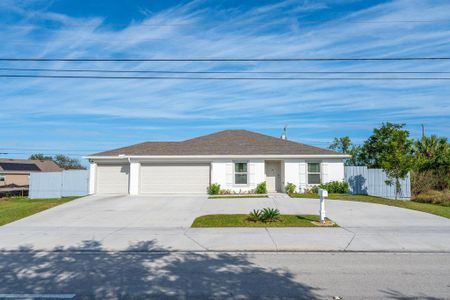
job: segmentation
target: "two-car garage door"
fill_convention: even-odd
[[[172,164],[166,163],[162,164],[141,164],[139,178],[139,193],[143,194],[160,193],[205,193],[209,184],[210,172],[210,165],[207,163],[180,163]],[[99,164],[97,167],[97,194],[127,194],[129,189],[129,175],[130,171],[129,164]]]
[[[179,163],[175,164],[141,164],[140,181],[140,194],[153,193],[205,193],[209,183],[210,169],[209,164],[184,164]]]

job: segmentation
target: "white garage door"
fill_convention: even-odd
[[[98,194],[128,194],[129,170],[129,164],[106,164],[104,165],[98,165],[97,168],[97,190],[96,190]]]
[[[201,193],[205,194],[209,183],[209,179],[210,169],[209,164],[143,164],[141,167],[140,193]]]

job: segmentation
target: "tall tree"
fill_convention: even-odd
[[[404,124],[383,123],[380,128],[375,128],[371,137],[363,144],[361,156],[368,166],[374,168],[383,168],[389,178],[388,184],[395,184],[396,196],[396,200],[401,191],[400,179],[404,179],[408,174],[414,165],[413,146],[412,148],[413,142],[409,137],[409,132],[404,129]]]
[[[333,142],[329,147],[329,149],[342,153],[351,155],[351,158],[347,159],[345,159],[345,165],[355,166],[362,165],[363,165],[360,159],[360,155],[361,147],[358,146],[353,144],[351,140],[348,136],[343,136],[345,137],[338,137],[340,138],[335,137]]]
[[[29,159],[34,160],[51,160],[56,163],[59,167],[66,170],[71,169],[85,169],[85,168],[78,159],[71,158],[68,156],[61,154],[59,154],[54,156],[50,156],[39,153],[37,154],[32,154],[29,158]]]
[[[353,144],[350,138],[351,137],[345,136],[343,137],[338,137],[340,138],[335,137],[333,142],[329,147],[329,149],[331,149],[341,153],[349,154],[351,149],[353,146]]]
[[[53,159],[56,164],[60,167],[66,170],[71,169],[85,169],[85,167],[83,167],[78,159],[74,159],[64,155],[60,154],[59,155],[55,155],[55,156]]]
[[[27,159],[34,160],[42,160],[40,161],[47,160],[51,160],[53,159],[52,156],[50,156],[40,153],[36,153],[38,154],[33,154]]]
[[[382,157],[386,156],[388,152],[392,150],[386,146],[392,142],[393,138],[397,138],[400,136],[404,136],[409,137],[409,132],[403,129],[405,124],[396,124],[387,122],[382,124],[381,128],[375,128],[372,135],[365,141],[361,149],[361,160],[370,168],[382,168]]]

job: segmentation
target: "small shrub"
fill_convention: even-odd
[[[304,193],[307,194],[318,194],[319,187],[317,186],[311,186],[306,188],[305,187]]]
[[[296,185],[292,183],[290,183],[288,182],[285,188],[286,192],[286,193],[290,194],[294,193],[296,189]]]
[[[230,189],[221,189],[219,192],[220,195],[230,195],[236,193]]]
[[[349,186],[347,182],[343,181],[333,181],[323,184],[321,184],[317,187],[319,188],[327,190],[330,193],[336,193],[345,194],[349,192]],[[318,191],[317,189],[317,191],[316,194]]]
[[[255,222],[260,221],[262,221],[262,217],[263,213],[262,211],[258,209],[255,209],[249,213],[249,217],[248,219]]]
[[[265,208],[262,210],[262,214],[261,219],[263,222],[270,222],[277,221],[280,215],[280,213],[278,209],[274,208]]]
[[[436,188],[439,184],[438,176],[437,176],[431,171],[417,172],[419,171],[415,171],[411,172],[411,191],[414,196],[433,190],[439,190]]]
[[[256,194],[266,194],[267,192],[267,188],[265,180],[264,182],[259,183],[256,188]]]
[[[221,190],[220,189],[220,184],[214,183],[215,184],[210,184],[207,190],[208,194],[211,195],[218,195]]]
[[[418,202],[435,204],[445,206],[450,206],[450,190],[439,191],[435,190],[429,190],[431,191],[424,192],[418,195],[413,198],[413,201]]]

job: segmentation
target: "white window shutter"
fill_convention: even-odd
[[[255,178],[255,165],[254,163],[250,163],[248,164],[249,168],[249,173],[248,177],[249,176],[248,181],[252,186],[256,185]]]
[[[306,173],[307,168],[307,163],[299,163],[299,189],[303,189],[307,184],[307,176],[306,178],[307,172]]]
[[[233,163],[226,163],[226,183],[229,187],[230,186],[233,184]]]
[[[321,182],[323,183],[327,183],[328,181],[328,163],[326,163],[322,162],[321,165]]]

